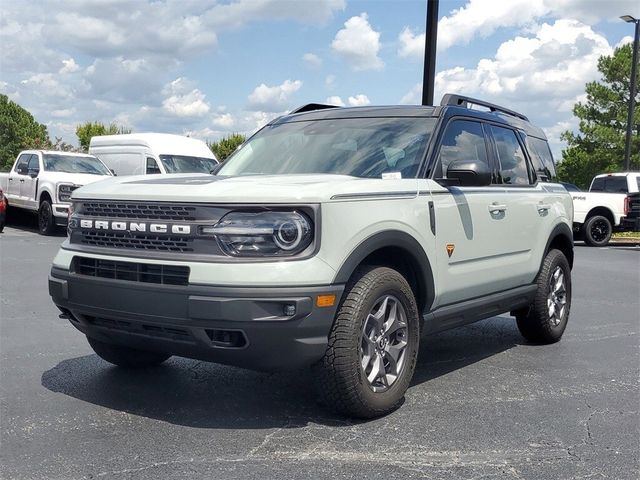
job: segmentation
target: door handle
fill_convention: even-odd
[[[551,205],[547,204],[538,204],[537,207],[538,212],[541,213],[549,211],[551,207]]]
[[[24,183],[24,179],[20,179],[20,183]]]
[[[504,212],[507,210],[507,206],[503,204],[493,203],[492,204],[488,206],[488,209],[491,214],[496,214]]]
[[[11,182],[13,181],[13,178],[9,178],[8,181]]]

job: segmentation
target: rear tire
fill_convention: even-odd
[[[47,200],[43,200],[40,205],[38,212],[38,222],[39,230],[40,234],[49,236],[54,234],[55,230],[55,223],[51,203]]]
[[[144,368],[158,365],[168,359],[172,355],[162,353],[135,349],[107,343],[88,337],[87,338],[88,342],[96,354],[104,360],[115,365],[126,368]]]
[[[517,326],[524,338],[534,343],[547,344],[554,343],[560,340],[566,328],[569,316],[571,303],[571,269],[565,256],[560,250],[552,249],[546,256],[537,278],[537,289],[534,301],[530,307],[522,311],[516,313]]]
[[[584,240],[587,245],[598,247],[606,246],[609,242],[612,234],[612,225],[608,218],[598,215],[596,215],[589,218],[585,223],[583,229]]]
[[[314,366],[319,394],[324,403],[334,411],[351,417],[372,418],[389,413],[400,405],[413,376],[418,352],[420,329],[417,304],[410,286],[400,273],[390,268],[367,266],[357,270],[347,285],[332,328],[329,334],[328,345],[323,359]]]

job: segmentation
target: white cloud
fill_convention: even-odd
[[[336,96],[329,96],[325,101],[326,104],[339,106],[344,108],[345,104],[341,98],[342,97]]]
[[[352,17],[344,23],[344,28],[338,31],[332,43],[332,47],[335,52],[347,60],[353,69],[358,71],[363,70],[379,70],[384,67],[384,63],[378,56],[381,47],[380,40],[380,33],[374,30],[369,23],[367,13],[362,13],[361,15]]]
[[[367,96],[363,94],[358,94],[354,96],[349,96],[347,101],[350,106],[363,106],[370,105],[371,102]]]
[[[619,48],[625,45],[630,43],[632,44],[634,40],[635,39],[631,36],[624,36],[615,46],[615,48]]]
[[[162,104],[164,109],[168,112],[179,117],[201,117],[208,113],[211,108],[205,99],[205,95],[197,88],[192,88],[193,84],[184,78],[181,77],[169,83],[165,88],[163,92],[169,96],[163,100]]]
[[[398,49],[398,55],[404,58],[423,59],[425,40],[425,33],[419,34],[414,33],[412,29],[408,27],[405,27],[398,37],[399,46]]]
[[[58,72],[59,74],[63,74],[74,73],[80,70],[80,66],[77,64],[73,58],[68,58],[70,59],[66,59],[62,60],[63,65]]]
[[[67,108],[65,109],[52,110],[51,115],[54,118],[67,118],[71,116],[76,112],[75,108]]]
[[[302,87],[302,81],[298,80],[285,80],[281,85],[275,86],[268,86],[263,83],[254,89],[254,91],[248,96],[249,108],[255,111],[275,112],[287,109],[289,106],[289,101],[292,95]]]
[[[422,100],[422,83],[417,83],[400,99],[399,103],[409,105],[417,105],[421,104]]]
[[[454,45],[468,45],[475,37],[486,38],[499,29],[518,27],[535,27],[535,23],[541,19],[549,16],[555,18],[574,19],[590,25],[606,19],[619,21],[618,16],[625,13],[640,15],[640,3],[636,0],[511,0],[507,1],[485,0],[469,0],[463,7],[453,10],[439,20],[437,50],[442,51]],[[414,32],[410,27],[405,27],[398,36],[398,55],[403,58],[422,59],[424,55],[425,34]]]
[[[600,77],[597,67],[598,57],[612,54],[612,49],[605,37],[588,26],[574,20],[558,20],[551,24],[543,24],[530,36],[518,36],[501,44],[493,58],[480,59],[475,68],[454,67],[437,73],[435,82],[436,98],[447,92],[464,94],[477,97],[521,111],[536,123],[557,136],[549,139],[559,152],[559,130],[553,127],[572,120],[571,108],[575,102],[584,97],[584,84]],[[401,99],[408,103],[419,103],[420,85],[416,86]]]
[[[305,63],[308,67],[316,69],[321,67],[322,65],[322,60],[318,55],[311,53],[305,53],[302,58]]]

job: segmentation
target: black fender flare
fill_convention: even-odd
[[[565,238],[571,247],[571,253],[570,258],[566,258],[569,262],[571,269],[573,266],[573,248],[574,242],[572,229],[568,225],[564,223],[560,223],[554,227],[550,234],[546,244],[543,257],[540,264],[540,268],[542,268],[542,263],[548,252],[549,252],[551,243],[559,236],[565,237]]]
[[[375,234],[362,241],[348,256],[339,269],[334,279],[334,283],[343,284],[347,282],[353,273],[366,257],[378,250],[385,247],[393,247],[402,249],[411,259],[418,272],[418,288],[424,291],[424,311],[429,311],[433,303],[435,294],[435,284],[431,264],[426,253],[418,241],[408,233],[397,230],[387,230]]]

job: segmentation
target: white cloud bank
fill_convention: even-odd
[[[352,17],[344,23],[344,28],[338,31],[332,43],[332,48],[337,54],[345,59],[353,69],[357,71],[368,70],[380,70],[384,67],[384,63],[378,55],[381,47],[380,40],[380,33],[374,30],[370,24],[366,13],[362,13],[361,15]]]

